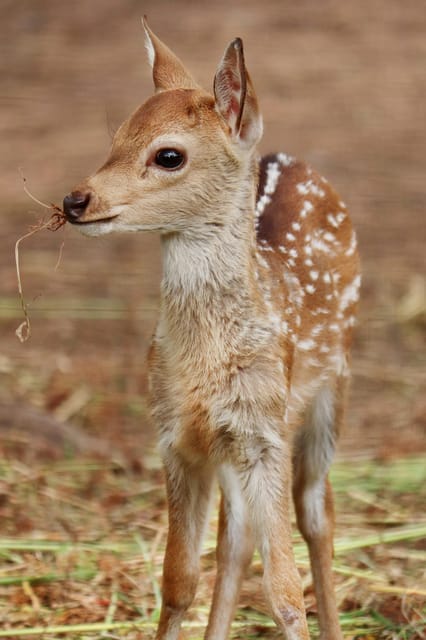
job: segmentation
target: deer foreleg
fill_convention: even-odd
[[[202,539],[209,502],[212,479],[211,469],[188,466],[175,456],[165,459],[169,514],[169,529],[163,569],[163,600],[156,640],[177,640],[183,616],[193,600],[199,576],[199,561]]]

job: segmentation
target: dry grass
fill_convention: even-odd
[[[28,311],[28,306],[24,298],[21,274],[19,252],[21,242],[26,239],[43,230],[56,231],[66,224],[66,218],[62,209],[58,206],[54,204],[48,205],[37,198],[30,192],[26,184],[26,178],[22,173],[23,187],[25,192],[35,203],[51,212],[49,218],[46,220],[41,219],[34,225],[23,235],[19,237],[15,244],[15,261],[19,296],[24,317],[24,321],[19,326],[15,332],[20,342],[24,342],[30,338],[31,334],[31,326],[30,317]],[[59,263],[60,256],[57,263],[56,269]]]
[[[130,469],[101,459],[91,460],[80,458],[32,464],[5,458],[0,467],[1,568],[0,573],[0,637],[85,638],[152,638],[159,612],[161,566],[166,534],[166,513],[162,475],[155,455],[146,456],[144,467]],[[426,591],[424,582],[426,523],[423,511],[425,468],[423,459],[406,459],[382,465],[356,462],[336,465],[333,473],[338,515],[335,566],[338,599],[343,629],[347,638],[423,638]],[[244,586],[239,610],[233,627],[232,638],[276,637],[276,630],[267,615],[260,588],[261,568],[259,558],[255,557],[251,571]],[[216,517],[214,513],[205,544],[202,560],[203,571],[196,601],[188,614],[185,625],[188,639],[202,638],[214,576],[214,534]],[[312,635],[316,638],[315,606],[305,545],[295,533],[295,553],[303,578]]]

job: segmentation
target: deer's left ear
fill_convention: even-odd
[[[196,82],[179,59],[148,27],[145,15],[142,21],[145,33],[145,43],[148,56],[152,69],[154,84],[156,91],[161,91],[173,89],[194,89],[199,88]]]
[[[217,70],[214,82],[214,91],[217,110],[229,126],[232,138],[245,148],[251,148],[259,142],[263,131],[262,119],[259,110],[257,99],[248,73],[245,66],[242,39],[236,38],[229,45]]]

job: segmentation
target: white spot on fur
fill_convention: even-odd
[[[300,350],[304,351],[308,351],[313,349],[316,347],[316,343],[314,340],[310,339],[304,339],[306,340],[302,340],[297,343],[297,348]]]
[[[310,179],[305,182],[299,183],[295,186],[301,195],[306,195],[311,194],[318,197],[325,197],[325,191],[316,185],[312,179]]]
[[[300,307],[303,303],[303,297],[304,293],[301,287],[300,281],[298,277],[292,272],[285,270],[283,274],[285,284],[287,289],[288,303],[292,306]]]
[[[278,160],[282,165],[287,167],[293,164],[295,160],[292,156],[281,152],[281,153],[276,154],[278,155],[276,156]]]
[[[271,202],[271,198],[265,194],[261,194],[263,195],[258,199],[256,206],[255,214],[257,218],[261,216],[263,214],[264,210],[269,203]]]
[[[348,249],[345,252],[345,256],[349,256],[353,255],[356,251],[357,247],[357,242],[355,232],[353,231]]]
[[[317,336],[324,330],[325,325],[324,324],[321,324],[314,326],[312,330],[311,331],[312,336],[316,337]]]
[[[310,294],[314,294],[316,290],[314,286],[310,284],[307,284],[305,287],[306,292]]]
[[[337,229],[346,217],[346,214],[343,212],[339,212],[335,215],[331,214],[330,212],[327,216],[327,220],[331,226],[332,226]]]
[[[319,359],[314,358],[310,358],[308,362],[309,367],[323,367],[323,363],[318,360]]]
[[[280,166],[278,162],[269,162],[266,169],[266,180],[264,188],[263,193],[259,198],[256,204],[255,214],[256,220],[263,214],[266,207],[271,201],[271,195],[274,194],[277,186],[280,175],[281,175]]]
[[[351,304],[355,304],[359,299],[359,291],[361,283],[361,279],[360,275],[357,275],[351,284],[346,287],[343,291],[340,296],[340,300],[339,307],[341,311],[343,311],[348,308]]]
[[[320,238],[317,237],[312,239],[312,248],[325,253],[329,254],[330,252],[330,246]]]
[[[336,242],[336,239],[334,235],[333,234],[329,232],[325,232],[323,235],[324,240],[327,242],[333,243]]]
[[[265,183],[264,193],[270,195],[271,195],[275,192],[281,172],[279,167],[279,163],[275,162],[270,162],[272,163],[268,163],[267,170],[266,185]]]
[[[258,263],[264,268],[269,270],[270,268],[270,266],[268,262],[257,252],[256,255]]]
[[[356,318],[352,315],[346,319],[344,323],[344,327],[347,328],[352,327],[356,325]]]
[[[314,183],[311,188],[311,192],[315,195],[321,198],[323,198],[325,195],[325,191],[316,185]]]
[[[306,200],[305,200],[303,204],[303,206],[299,214],[301,218],[305,218],[309,212],[311,212],[314,208],[313,204],[310,201]]]
[[[327,308],[322,307],[318,307],[318,308],[312,311],[312,315],[321,315],[321,314],[325,315],[330,313],[330,310]]]

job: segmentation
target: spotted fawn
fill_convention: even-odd
[[[217,575],[205,640],[227,639],[243,576],[256,546],[263,561],[263,585],[273,618],[287,640],[309,638],[301,582],[292,551],[290,509],[293,498],[299,528],[308,545],[322,639],[342,639],[333,587],[333,499],[328,473],[342,419],[349,368],[349,354],[361,279],[356,240],[346,207],[329,183],[306,164],[280,152],[259,160],[256,147],[262,135],[262,120],[253,86],[245,65],[241,39],[230,42],[215,74],[213,95],[200,87],[181,62],[144,24],[148,54],[156,92],[117,130],[107,162],[63,200],[67,219],[85,234],[96,236],[112,232],[154,231],[160,233],[163,264],[160,315],[149,354],[150,394],[165,473],[170,515],[163,574],[163,602],[156,640],[177,640],[185,612],[194,598],[199,572],[199,558],[214,479],[218,481],[221,495],[217,547]]]

